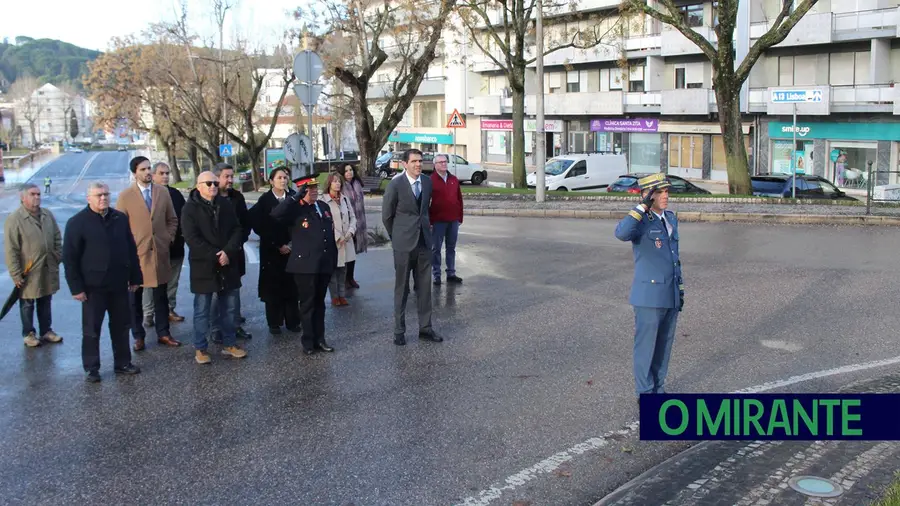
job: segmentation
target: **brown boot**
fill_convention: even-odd
[[[135,352],[144,350],[145,348],[145,343],[144,339],[135,339],[135,343],[134,344],[133,349]]]

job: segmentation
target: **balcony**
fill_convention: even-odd
[[[544,95],[544,111],[546,115],[619,115],[624,114],[624,93],[619,91],[603,92],[557,93]],[[525,113],[531,115],[536,114],[536,95],[527,95],[525,102]]]
[[[675,29],[664,25],[661,36],[661,56],[672,56],[692,54],[701,54],[702,52],[698,46],[693,42],[685,37],[682,33]],[[700,34],[715,45],[717,42],[717,37],[713,29],[709,27],[704,26],[694,28],[694,31]]]
[[[430,79],[424,79],[418,89],[417,96],[421,97],[430,96],[444,96],[445,92],[445,77],[438,77]],[[366,98],[373,99],[380,99],[390,96],[393,92],[394,81],[384,81],[378,82],[370,83]]]
[[[503,97],[499,95],[483,95],[470,98],[470,106],[471,114],[478,116],[496,116],[500,115],[504,112],[503,103]]]
[[[833,42],[832,31],[832,12],[813,14],[807,13],[790,32],[784,40],[773,47],[788,47],[800,45],[825,44]],[[752,44],[769,30],[771,26],[771,21],[751,22],[750,35]]]
[[[625,94],[625,113],[659,113],[661,108],[662,92],[658,91],[650,92],[629,92]]]
[[[798,105],[797,110],[798,114],[820,115],[834,113],[890,113],[899,114],[897,101],[898,89],[887,85],[859,85],[855,86],[834,86],[780,87],[776,89],[818,89],[823,90],[823,97],[828,100],[828,104],[806,103]],[[792,115],[792,108],[790,104],[783,104],[775,105],[770,103],[772,88],[751,88],[749,94],[750,113],[781,114]]]
[[[833,14],[832,27],[834,41],[867,40],[874,38],[879,38],[900,36],[900,26],[898,26],[898,18],[900,18],[900,7],[879,9],[837,14]]]
[[[603,61],[616,61],[620,56],[620,49],[615,46],[601,44],[591,48],[586,49],[572,48],[567,48],[555,51],[544,57],[544,66],[558,66],[583,63]],[[532,63],[528,67],[536,67],[536,63]]]
[[[662,37],[660,33],[637,36],[631,36],[625,39],[625,48],[627,53],[642,53],[648,56],[658,55],[660,53],[662,41]]]
[[[661,93],[661,114],[666,115],[705,115],[713,112],[714,98],[713,90],[706,88],[695,88],[693,89],[685,89],[663,90]]]

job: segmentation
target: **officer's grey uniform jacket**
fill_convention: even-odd
[[[634,306],[661,308],[679,308],[683,291],[683,284],[679,251],[679,237],[677,219],[672,211],[664,211],[664,217],[672,229],[671,237],[665,226],[652,211],[643,212],[643,208],[639,206],[629,212],[617,225],[615,235],[619,240],[632,242],[635,266],[633,283],[629,303]]]

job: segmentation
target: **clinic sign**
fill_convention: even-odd
[[[890,123],[834,123],[798,122],[795,127],[793,123],[779,122],[769,122],[768,127],[768,133],[770,138],[786,139],[793,138],[796,129],[796,138],[801,139],[851,140],[872,141],[900,141],[900,122]]]
[[[654,118],[637,118],[635,119],[597,119],[591,120],[590,129],[593,132],[639,133],[654,133],[659,131],[659,120]]]

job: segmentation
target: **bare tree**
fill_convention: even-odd
[[[550,0],[514,0],[502,0],[498,2],[487,0],[460,0],[459,13],[465,30],[476,47],[503,72],[507,79],[512,97],[513,135],[513,181],[516,188],[524,188],[526,184],[525,169],[525,138],[524,133],[526,68],[535,62],[537,57],[529,40],[534,38],[534,21],[537,9],[541,9],[550,27],[556,26],[559,30],[545,29],[543,57],[565,48],[589,49],[614,39],[618,42],[619,25],[617,20],[605,13],[582,14],[577,12],[577,2],[556,2]]]
[[[31,141],[31,147],[34,148],[38,146],[37,133],[37,127],[40,121],[42,107],[39,102],[34,96],[34,92],[39,88],[40,84],[36,78],[29,76],[21,76],[10,86],[9,95],[14,101],[16,110],[27,123],[30,131]]]
[[[752,192],[749,163],[743,137],[740,104],[740,91],[752,68],[765,51],[783,41],[805,14],[816,4],[817,0],[784,1],[780,10],[766,33],[759,37],[739,65],[735,61],[734,34],[737,23],[738,5],[740,0],[718,0],[718,25],[714,27],[717,43],[715,44],[689,26],[685,17],[673,0],[659,0],[659,7],[654,7],[641,0],[624,0],[622,7],[624,12],[643,13],[673,27],[700,48],[712,64],[713,72],[713,85],[717,100],[718,116],[722,132],[726,156],[729,191],[733,194],[748,194]]]
[[[313,49],[322,57],[325,68],[325,79],[335,77],[349,92],[357,139],[360,149],[360,169],[371,174],[379,149],[387,143],[389,135],[400,122],[416,95],[430,65],[440,54],[441,33],[456,4],[456,0],[442,0],[424,3],[413,0],[394,0],[345,2],[341,0],[327,0],[316,11],[300,9],[294,15],[308,26],[322,27],[316,32],[324,35],[316,37],[305,29],[302,34],[312,40]],[[371,107],[367,95],[376,72],[389,60],[396,67],[395,78],[377,108]]]

